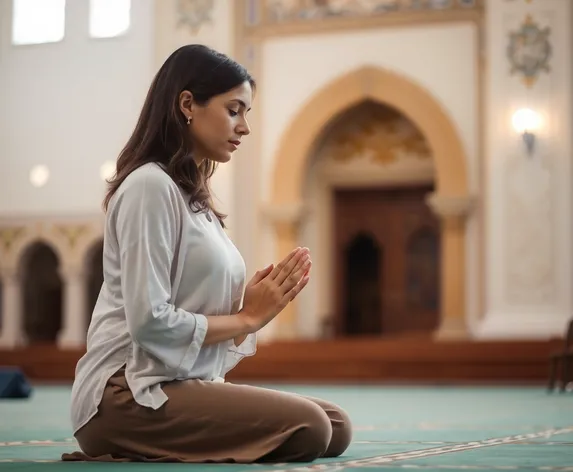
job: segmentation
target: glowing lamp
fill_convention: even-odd
[[[540,116],[534,111],[528,108],[522,108],[515,112],[512,118],[512,124],[516,132],[521,135],[526,147],[528,155],[532,155],[535,144],[535,131],[538,130],[541,122]]]

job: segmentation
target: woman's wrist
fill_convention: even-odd
[[[207,330],[204,342],[205,345],[208,345],[235,339],[240,336],[250,334],[252,327],[247,318],[236,315],[224,316],[218,315],[206,317],[208,321]]]
[[[257,317],[248,312],[244,310],[240,310],[235,316],[240,319],[245,331],[242,334],[246,335],[255,333],[261,328],[260,324],[257,320]]]

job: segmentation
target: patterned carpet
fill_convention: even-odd
[[[491,471],[573,471],[573,394],[548,394],[541,388],[474,388],[440,387],[435,388],[311,386],[266,386],[330,399],[348,410],[354,422],[354,441],[345,455],[336,459],[322,460],[309,464],[252,465],[108,464],[58,463],[62,451],[72,452],[76,447],[69,425],[68,414],[69,387],[38,387],[30,400],[0,400],[0,471],[75,471],[81,469],[115,471],[225,471],[232,472],[252,470],[275,472],[279,470],[300,471],[326,470],[331,471],[377,470],[405,472],[410,469],[426,471],[476,470]]]

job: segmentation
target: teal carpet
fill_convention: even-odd
[[[428,471],[472,470],[521,471],[573,471],[573,394],[548,394],[541,388],[465,388],[447,387],[423,388],[407,387],[266,386],[324,398],[336,402],[349,412],[354,424],[354,440],[346,454],[339,458],[317,461],[311,464],[243,465],[131,464],[58,463],[61,452],[71,452],[76,449],[69,424],[68,402],[70,390],[64,387],[37,387],[29,400],[0,400],[0,471],[62,471],[91,470],[120,471],[229,471],[326,470],[330,471],[389,470],[406,471],[410,469]]]

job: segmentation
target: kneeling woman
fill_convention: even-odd
[[[259,271],[247,282],[244,261],[224,231],[223,216],[213,206],[208,184],[217,163],[228,163],[243,137],[251,133],[246,118],[251,106],[255,83],[244,68],[229,58],[202,45],[189,45],[176,50],[160,69],[151,86],[133,134],[119,156],[116,171],[104,203],[106,214],[103,261],[104,281],[89,328],[86,354],[78,362],[72,393],[72,423],[81,451],[63,455],[62,460],[217,462],[272,462],[307,461],[343,454],[351,440],[351,426],[348,416],[340,407],[322,400],[262,388],[224,383],[224,376],[244,357],[256,353],[256,332],[270,322],[308,284],[311,262],[307,248],[296,248],[282,261]]]

